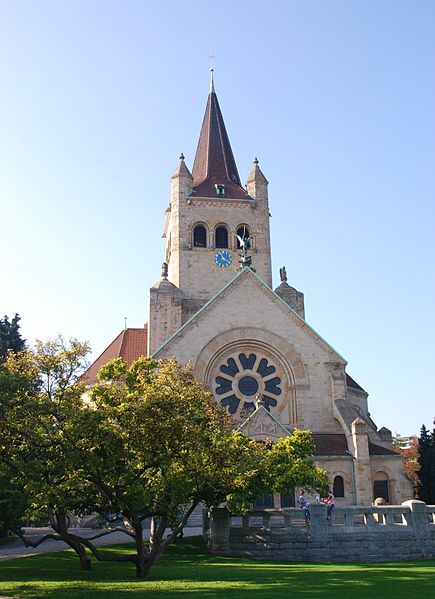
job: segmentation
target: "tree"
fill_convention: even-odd
[[[435,504],[435,426],[430,434],[424,424],[422,426],[420,436],[418,441],[419,451],[419,461],[420,467],[418,471],[419,480],[418,491],[418,498],[430,505]]]
[[[19,320],[20,322],[20,316],[16,313],[10,322],[6,314],[0,321],[0,364],[4,362],[8,351],[10,350],[16,353],[24,349],[25,345],[25,341],[21,338]]]
[[[5,464],[0,464],[0,538],[6,537],[10,530],[17,529],[20,525],[27,506],[24,490],[20,484],[14,480],[14,472]]]
[[[419,443],[417,436],[409,437],[409,443],[400,446],[396,446],[395,449],[403,456],[404,468],[404,472],[410,481],[413,488],[413,493],[415,497],[417,495],[420,482],[418,473],[420,468],[419,459]]]
[[[211,396],[195,381],[191,367],[180,367],[174,360],[156,361],[150,358],[141,358],[128,366],[121,358],[111,361],[100,369],[97,383],[83,400],[83,388],[77,381],[76,372],[86,348],[76,344],[69,348],[57,343],[50,345],[38,345],[36,353],[26,352],[18,356],[8,356],[7,365],[10,372],[25,373],[34,383],[30,390],[14,394],[0,426],[0,439],[5,439],[0,450],[21,476],[33,510],[41,513],[48,510],[55,533],[47,536],[65,540],[78,554],[84,567],[89,567],[83,548],[88,548],[97,559],[133,562],[138,577],[144,578],[169,543],[173,542],[195,508],[201,502],[213,506],[225,501],[234,512],[247,509],[254,497],[265,490],[286,490],[296,484],[318,487],[326,483],[326,474],[311,463],[314,446],[309,433],[300,431],[270,447],[265,443],[258,443],[234,431],[234,424],[229,415],[211,401]],[[126,523],[124,531],[134,543],[134,554],[101,552],[90,539],[79,536],[69,528],[68,512],[83,514],[96,511],[103,516],[113,513],[122,514]],[[151,517],[153,524],[148,543],[143,537],[143,520]],[[163,538],[168,527],[172,532]],[[105,531],[94,536],[111,534]]]
[[[0,459],[7,468],[11,484],[21,491],[22,501],[27,504],[25,517],[35,519],[49,519],[55,532],[46,537],[65,541],[77,552],[84,568],[89,569],[90,563],[82,544],[68,534],[68,511],[87,513],[92,509],[91,492],[70,467],[69,454],[70,448],[67,444],[65,436],[68,426],[72,426],[75,412],[81,408],[84,386],[78,383],[78,377],[84,366],[84,358],[88,351],[88,346],[72,339],[68,344],[60,338],[46,343],[36,342],[35,351],[26,350],[16,353],[9,352],[0,371]],[[8,524],[8,528],[22,535],[16,518]],[[26,539],[26,545],[34,544]]]
[[[2,455],[3,459],[0,462],[0,538],[5,538],[10,531],[19,527],[24,515],[26,507],[26,501],[23,487],[16,478],[15,471]],[[29,389],[29,382],[27,377],[15,372],[11,372],[2,364],[0,364],[0,429],[5,420],[10,398],[20,390]]]

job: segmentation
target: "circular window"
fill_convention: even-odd
[[[276,368],[266,357],[252,353],[236,353],[219,366],[219,373],[214,380],[214,392],[222,406],[226,407],[231,414],[243,418],[249,415],[255,408],[255,401],[257,396],[261,396],[265,407],[269,410],[277,405],[277,397],[282,394],[281,379],[276,372]]]
[[[252,396],[256,394],[259,388],[259,385],[256,379],[252,376],[247,375],[241,378],[238,383],[238,388],[242,395],[248,396]]]

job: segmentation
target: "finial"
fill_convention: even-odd
[[[263,407],[267,408],[267,402],[266,402],[264,397],[263,394],[259,393],[255,396],[255,405],[257,409],[262,406]]]
[[[210,69],[211,76],[210,85],[210,93],[214,93],[215,92],[214,85],[214,81],[213,77],[214,69],[212,66]]]
[[[185,157],[183,153],[181,153],[179,159],[182,161],[184,161]]]
[[[127,328],[127,318],[125,315],[124,320],[124,329],[126,332]]]
[[[162,268],[161,276],[163,280],[167,280],[168,274],[168,265],[165,261],[164,263],[163,261]]]
[[[280,275],[280,278],[281,282],[286,282],[287,280],[287,278],[286,269],[284,265],[279,271]]]
[[[257,157],[255,157],[254,160],[254,164],[257,165],[258,165],[259,162]]]

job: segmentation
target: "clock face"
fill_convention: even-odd
[[[214,256],[214,263],[220,268],[222,268],[230,266],[232,262],[232,254],[227,250],[219,250]]]

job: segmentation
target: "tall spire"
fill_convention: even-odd
[[[213,71],[212,67],[211,72],[210,90],[203,121],[192,171],[193,179],[193,192],[196,197],[208,197],[212,198],[221,197],[240,199],[246,199],[247,195],[241,184],[237,168],[220,108],[214,88]]]

